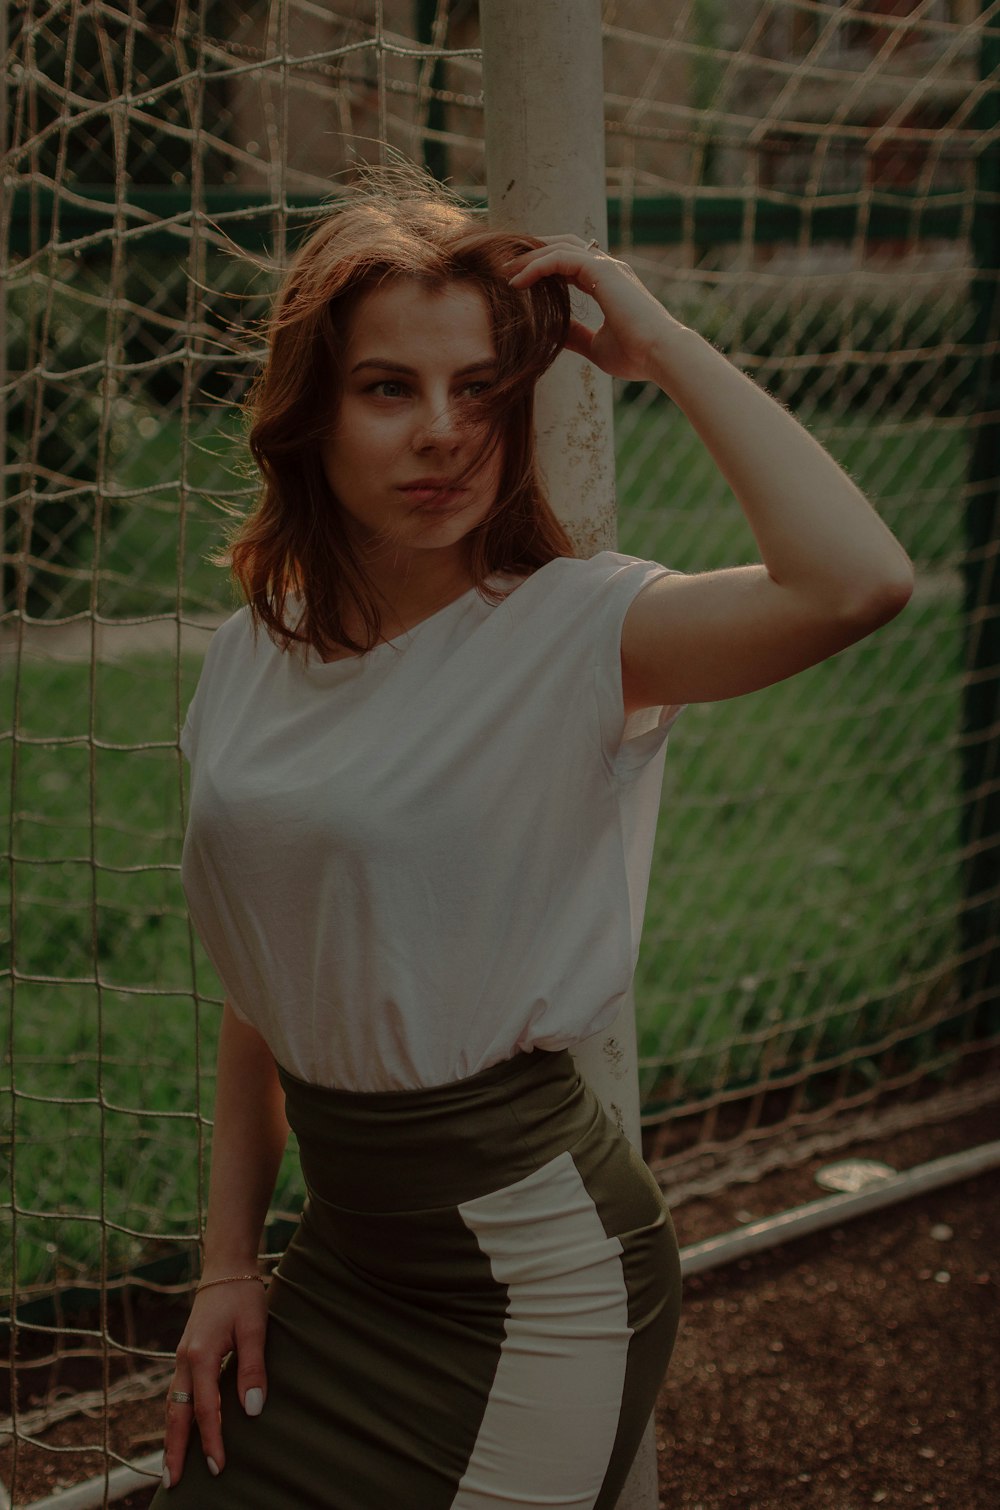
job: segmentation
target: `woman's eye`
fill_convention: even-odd
[[[381,397],[390,398],[400,397],[409,392],[407,385],[399,380],[384,379],[369,385],[365,391]],[[491,386],[489,382],[484,380],[477,380],[464,385],[462,392],[477,397]]]

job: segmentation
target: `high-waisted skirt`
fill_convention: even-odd
[[[271,1280],[265,1358],[268,1391],[262,1415],[247,1418],[237,1399],[235,1358],[227,1362],[220,1379],[225,1466],[218,1478],[209,1475],[195,1422],[180,1482],[154,1497],[155,1510],[547,1510],[614,1510],[654,1405],[673,1347],[680,1309],[680,1258],[667,1203],[646,1164],[607,1115],[566,1049],[522,1053],[465,1079],[437,1087],[374,1093],[333,1090],[308,1084],[279,1068],[289,1122],[297,1137],[307,1195],[301,1221]]]

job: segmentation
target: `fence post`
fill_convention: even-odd
[[[960,935],[962,1001],[984,1035],[1000,1029],[1000,781],[998,775],[1000,704],[1000,420],[1000,355],[996,350],[999,331],[997,296],[1000,271],[1000,151],[995,144],[983,149],[976,158],[976,185],[971,238],[976,273],[970,289],[974,315],[969,340],[983,353],[969,382],[977,418],[970,462],[963,571],[966,642],[963,692],[961,833],[963,856],[963,898]],[[979,139],[995,132],[1000,120],[1000,34],[983,27],[980,48],[980,79],[984,86],[971,123]],[[983,0],[984,15],[992,6]]]
[[[486,171],[492,225],[544,236],[566,231],[607,245],[607,191],[605,171],[601,0],[481,0],[480,11],[486,127]],[[574,354],[565,351],[539,385],[536,413],[539,462],[555,510],[583,556],[616,547],[616,527],[612,384],[607,376]],[[574,1053],[575,1062],[611,1117],[641,1152],[635,1021],[631,995],[614,1025]],[[619,1510],[658,1510],[654,1424],[651,1418],[619,1504]],[[586,319],[586,296],[573,294],[580,315]]]
[[[9,580],[13,589],[12,608],[16,599],[16,574],[2,560],[10,539],[12,553],[16,548],[16,522],[8,517],[7,456],[7,420],[8,398],[1,392],[8,380],[7,281],[7,260],[14,249],[8,245],[0,254],[4,264],[0,266],[0,613],[6,612],[8,607],[7,587]],[[9,122],[9,72],[7,56],[9,48],[9,0],[0,0],[0,220],[9,218],[13,206],[14,186],[7,179],[5,163],[8,146]]]

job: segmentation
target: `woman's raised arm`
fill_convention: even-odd
[[[511,260],[511,284],[523,289],[545,276],[559,276],[594,297],[605,319],[598,331],[572,321],[567,346],[616,377],[656,383],[685,413],[737,497],[760,549],[761,562],[698,573],[675,573],[646,585],[629,607],[620,638],[625,709],[724,699],[769,686],[843,650],[898,615],[913,593],[914,569],[905,551],[846,472],[786,408],[740,370],[702,336],[670,315],[641,283],[631,268],[571,236],[542,238],[547,244]]]

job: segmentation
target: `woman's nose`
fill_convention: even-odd
[[[453,448],[459,444],[461,427],[455,406],[451,404],[443,404],[430,410],[419,422],[415,435],[415,442],[418,448],[432,446],[441,446]]]

